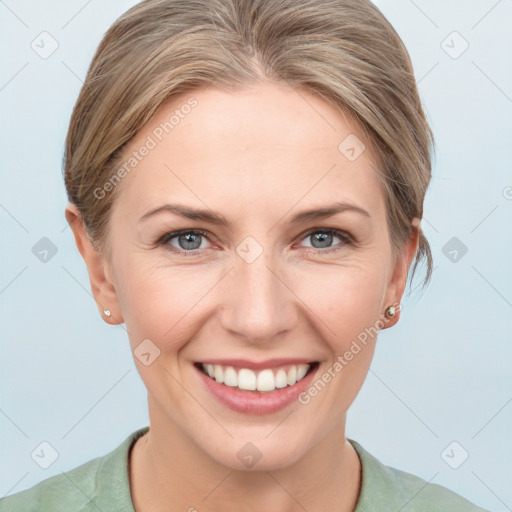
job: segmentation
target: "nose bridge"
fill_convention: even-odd
[[[291,292],[278,276],[280,267],[279,258],[274,256],[270,243],[265,247],[253,237],[247,237],[237,246],[234,268],[231,272],[226,295],[223,320],[224,328],[254,341],[266,341],[270,340],[280,333],[291,328],[295,317]]]

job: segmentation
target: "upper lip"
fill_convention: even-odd
[[[276,359],[270,359],[258,362],[245,359],[209,359],[200,361],[200,363],[206,364],[228,366],[239,368],[245,368],[255,370],[280,367],[285,365],[312,364],[316,362],[310,359],[300,358],[280,358]]]

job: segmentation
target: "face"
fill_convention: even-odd
[[[120,183],[110,220],[108,257],[89,251],[86,256],[97,302],[113,312],[112,319],[125,322],[138,370],[148,391],[151,422],[183,432],[205,456],[231,468],[244,468],[238,451],[250,440],[263,455],[258,469],[285,467],[295,462],[335,433],[344,433],[345,414],[367,375],[379,327],[392,325],[382,317],[387,306],[400,301],[416,241],[406,244],[399,258],[393,261],[386,218],[385,197],[367,141],[364,152],[355,142],[366,140],[360,130],[345,116],[314,95],[276,84],[262,83],[234,94],[210,87],[181,95],[164,104],[124,151],[122,164],[135,157]]]

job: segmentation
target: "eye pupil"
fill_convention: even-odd
[[[180,246],[184,249],[190,250],[194,250],[200,247],[201,243],[200,242],[200,237],[203,235],[192,233],[187,233],[179,236],[178,239]]]
[[[313,235],[313,241],[319,241],[321,245],[319,246],[321,247],[315,246],[314,242],[312,247],[318,248],[322,248],[329,247],[329,244],[332,243],[332,237],[333,237],[332,233],[318,232]],[[327,245],[324,244],[327,242]]]

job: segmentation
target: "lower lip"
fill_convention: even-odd
[[[318,366],[311,371],[300,381],[294,385],[279,389],[277,388],[271,392],[261,393],[257,391],[245,391],[235,387],[230,387],[219,383],[205,374],[194,365],[195,368],[207,389],[222,403],[229,408],[235,411],[247,414],[261,415],[274,413],[285,408],[297,400],[298,396],[308,388],[318,368]]]

